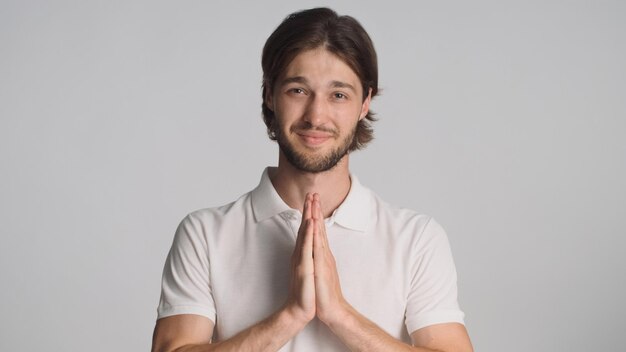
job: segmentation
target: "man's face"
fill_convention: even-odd
[[[300,53],[290,63],[273,88],[271,94],[266,97],[266,104],[275,113],[275,130],[277,141],[282,152],[290,163],[299,170],[315,173],[326,171],[335,166],[347,153],[354,138],[357,124],[368,112],[371,97],[369,95],[364,101],[361,83],[358,77],[350,67],[338,57],[322,47]]]

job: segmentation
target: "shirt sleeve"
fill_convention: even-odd
[[[457,276],[447,235],[441,226],[435,220],[430,219],[419,236],[417,236],[413,248],[414,252],[411,265],[411,280],[407,306],[405,322],[409,333],[430,325],[455,322],[464,324],[464,313],[460,310],[457,299]]]
[[[167,258],[163,272],[160,302],[157,309],[158,319],[169,316],[181,314],[193,314],[205,316],[215,323],[216,319],[216,310],[211,290],[209,270],[208,250],[206,238],[201,221],[190,214],[181,221],[176,231],[173,243]]]

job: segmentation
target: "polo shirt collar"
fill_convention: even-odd
[[[346,198],[339,207],[335,210],[331,216],[331,220],[341,226],[358,231],[365,231],[372,217],[372,196],[370,190],[362,186],[355,175],[350,175],[351,179],[351,188]],[[259,184],[251,193],[251,202],[254,215],[256,221],[262,221],[284,212],[293,211],[282,199],[275,189],[269,177],[269,167],[264,170]]]
[[[276,191],[269,177],[269,166],[263,172],[259,185],[251,192],[251,203],[256,222],[265,220],[286,211],[292,210],[282,199]]]
[[[351,174],[351,188],[346,198],[342,203],[335,211],[331,217],[334,218],[334,222],[344,227],[354,230],[364,232],[372,219],[372,197],[371,192],[360,183],[356,176]]]

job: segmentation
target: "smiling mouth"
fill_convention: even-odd
[[[313,146],[318,146],[322,144],[326,141],[332,138],[333,134],[323,133],[298,132],[297,132],[296,134],[303,140],[306,145]]]

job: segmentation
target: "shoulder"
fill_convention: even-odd
[[[250,191],[236,200],[220,206],[198,209],[189,213],[180,221],[179,230],[186,229],[196,233],[206,234],[208,232],[213,232],[223,226],[235,222],[240,221],[248,216],[251,210],[250,201]]]
[[[398,237],[410,238],[412,242],[428,242],[434,239],[447,241],[447,236],[445,231],[441,225],[430,215],[411,209],[391,204],[387,202],[373,192],[370,191],[372,195],[373,212],[376,219],[376,226],[380,229],[386,229],[388,233],[393,234]]]
[[[434,221],[431,216],[412,209],[391,204],[384,200],[374,192],[370,191],[372,195],[372,200],[373,208],[379,222],[389,223],[399,227],[412,227],[414,230],[423,229],[427,226],[429,222]]]

